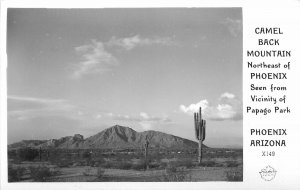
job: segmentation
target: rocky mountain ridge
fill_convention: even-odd
[[[150,148],[170,148],[183,149],[198,148],[198,143],[193,141],[176,136],[156,131],[151,131],[137,132],[131,128],[118,125],[115,125],[100,132],[92,136],[85,139],[82,135],[78,134],[71,136],[63,137],[59,139],[41,140],[26,140],[8,145],[8,149],[23,148],[27,147],[38,148],[48,148],[71,149],[111,149],[134,148],[142,148],[148,138]]]

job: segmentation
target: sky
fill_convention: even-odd
[[[207,121],[207,132],[204,144],[213,147],[242,147],[242,8],[188,8],[124,9],[116,8],[114,9],[8,9],[7,26],[7,46],[8,68],[7,72],[8,120],[8,143],[29,139],[50,139],[81,134],[86,138],[116,124],[130,127],[138,132],[148,130],[160,131],[195,141],[193,113],[202,107],[204,117]]]

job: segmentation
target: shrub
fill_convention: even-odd
[[[48,169],[50,170],[52,176],[57,175],[61,173],[60,168],[56,167]]]
[[[183,169],[178,169],[176,163],[170,162],[166,168],[166,170],[165,168],[166,173],[163,177],[163,181],[177,182],[186,181],[191,181],[191,175],[187,174],[185,170]]]
[[[106,162],[104,158],[102,157],[97,157],[93,159],[96,163],[100,165]]]
[[[97,176],[98,178],[102,178],[104,176],[105,170],[100,167],[98,167],[97,170]]]
[[[91,175],[91,167],[89,167],[85,169],[83,173],[83,175],[87,176]]]
[[[21,181],[21,178],[24,174],[26,170],[25,168],[21,167],[14,168],[9,166],[8,169],[8,182],[12,182]]]
[[[114,166],[119,169],[123,169],[126,170],[131,169],[132,165],[130,162],[123,161],[119,162],[116,162],[118,163]]]
[[[58,167],[69,167],[73,164],[72,161],[66,160],[60,160],[57,164]]]
[[[88,160],[87,165],[92,167],[96,166],[96,162],[93,160]]]
[[[87,150],[83,152],[82,157],[86,159],[90,159],[91,157],[92,156],[90,151]]]
[[[227,161],[226,164],[227,167],[237,167],[239,164],[235,161]]]
[[[243,176],[242,172],[233,171],[230,171],[226,172],[226,177],[228,181],[243,181]]]
[[[94,167],[98,167],[102,164],[98,163],[100,162],[94,161],[90,163],[90,166]]]
[[[116,161],[121,162],[123,161],[124,157],[125,156],[117,155],[115,159]]]
[[[18,155],[17,154],[16,150],[8,150],[8,158],[11,158],[9,159],[14,158]]]
[[[149,166],[149,168],[159,168],[160,167],[159,163],[150,163]]]
[[[144,160],[139,161],[137,164],[133,164],[131,168],[135,170],[145,170],[146,168],[146,166]]]
[[[56,172],[51,172],[49,168],[47,167],[42,166],[36,167],[31,167],[33,166],[29,167],[31,177],[35,180],[33,181],[37,181],[41,182],[45,181],[50,177],[56,174]]]
[[[113,165],[112,164],[110,161],[106,161],[106,162],[100,165],[104,168],[112,168]]]
[[[145,164],[140,163],[138,164],[133,164],[132,167],[133,170],[145,170]]]
[[[163,177],[163,181],[172,182],[176,182],[189,181],[187,180],[186,179],[186,175],[182,173],[177,173],[169,175],[164,175]]]
[[[160,162],[160,166],[159,167],[163,169],[165,169],[166,168],[168,164],[165,162]]]
[[[186,160],[181,160],[177,162],[177,166],[182,166],[187,168],[191,168],[195,166],[193,163],[193,161],[188,159],[184,159]]]
[[[177,170],[177,166],[175,162],[169,162],[166,168],[165,169],[166,173],[169,174],[175,173]]]
[[[201,162],[200,166],[205,167],[222,167],[223,165],[219,163],[217,163],[214,161],[204,161],[202,162]]]
[[[37,149],[27,148],[22,148],[24,149],[19,149],[17,155],[18,153],[18,157],[22,160],[27,161],[32,161],[39,155],[39,151]]]

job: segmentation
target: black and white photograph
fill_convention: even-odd
[[[151,8],[16,8],[7,8],[7,174],[9,183],[28,182],[218,182],[243,182],[243,7]]]

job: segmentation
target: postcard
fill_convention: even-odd
[[[254,2],[234,1],[189,2],[105,1],[97,2],[43,1],[39,2],[25,1],[1,1],[1,185],[1,189],[39,189],[45,187],[51,189],[162,189],[168,188],[179,189],[299,189],[300,166],[299,161],[300,112],[299,108],[300,54],[300,0],[282,1],[252,1]]]

